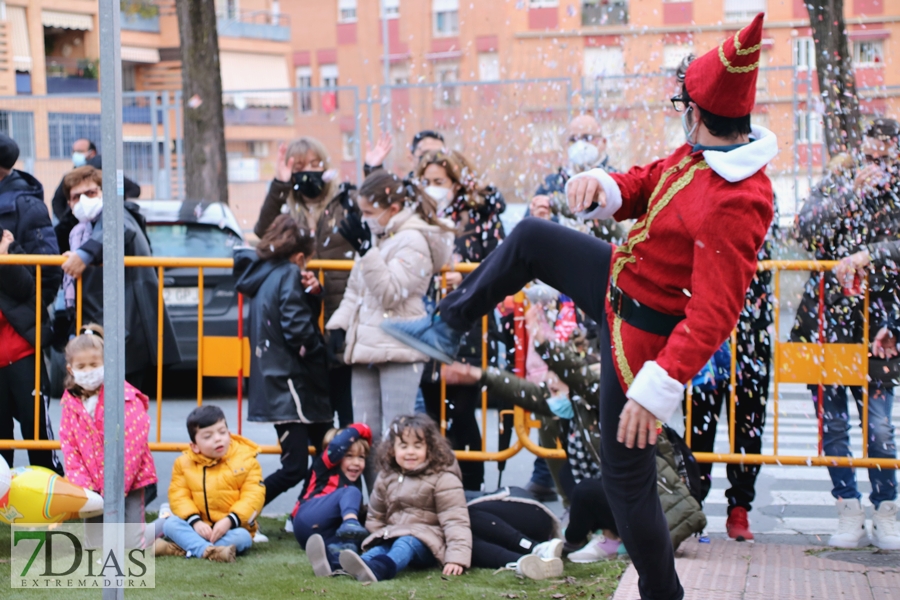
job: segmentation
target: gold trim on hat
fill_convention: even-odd
[[[725,55],[723,45],[724,47],[724,42],[718,47],[718,52],[720,60],[729,73],[740,73],[742,74],[751,72],[755,70],[761,65],[759,60],[749,65],[736,67],[732,65]],[[757,46],[753,47],[757,49]]]
[[[748,55],[761,50],[762,42],[756,45],[746,49],[741,49],[741,45],[739,37],[740,33],[744,30],[740,30],[735,34],[734,39],[734,44],[736,51],[737,55],[742,56]]]

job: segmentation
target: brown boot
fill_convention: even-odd
[[[232,545],[224,546],[214,546],[212,545],[207,547],[206,551],[204,553],[203,558],[214,562],[231,563],[235,562],[236,556],[236,546]]]
[[[154,545],[154,554],[156,557],[165,556],[177,556],[182,557],[186,555],[186,552],[180,547],[172,542],[161,539],[156,539]]]

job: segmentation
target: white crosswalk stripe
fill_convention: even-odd
[[[753,533],[828,535],[834,531],[837,521],[834,499],[831,494],[832,484],[827,468],[819,467],[764,465],[761,469],[756,488],[757,494],[750,517]],[[779,422],[779,455],[816,456],[818,452],[818,424],[815,407],[805,385],[782,385],[778,404]],[[708,521],[707,532],[720,533],[725,531],[727,499],[724,492],[729,486],[725,464],[714,464],[712,472],[712,488],[704,506]],[[766,425],[763,437],[763,454],[773,454],[774,404],[770,390]],[[851,448],[854,456],[862,457],[862,435],[857,412],[851,403]],[[721,453],[729,452],[727,413],[724,409],[717,424],[715,451]],[[863,504],[871,516],[872,506],[867,497],[869,488],[867,472],[863,469],[857,469],[857,476]]]

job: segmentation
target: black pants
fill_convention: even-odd
[[[605,309],[605,296],[608,285],[611,245],[592,237],[540,219],[527,218],[518,224],[511,234],[466,280],[465,285],[447,296],[439,306],[441,318],[457,331],[467,331],[505,297],[518,291],[531,280],[538,279],[572,298],[575,304],[594,320],[602,324],[600,348],[601,354],[600,414],[601,430],[611,433],[617,431],[620,414],[627,400],[614,368]],[[615,434],[609,434],[602,438],[603,483],[620,535],[640,577],[639,588],[644,600],[682,600],[684,593],[675,570],[673,549],[666,520],[658,497],[656,479],[656,447],[630,449],[617,442]]]
[[[324,423],[306,424],[297,422],[274,425],[281,448],[281,469],[271,474],[265,478],[266,493],[265,505],[269,503],[281,494],[305,480],[308,474],[309,448],[310,443],[315,447],[317,454],[321,454],[324,435],[331,426],[331,423]]]
[[[526,503],[496,500],[477,503],[468,507],[473,539],[472,563],[474,567],[495,569],[516,561],[522,556],[531,552],[534,545],[549,540],[554,528],[553,520],[542,507]]]
[[[329,375],[329,386],[330,401],[332,409],[337,415],[340,428],[345,428],[353,423],[353,414],[351,385],[352,367],[349,365],[341,365],[334,367],[330,367],[328,371]]]
[[[602,481],[598,479],[584,479],[575,486],[571,493],[570,515],[569,524],[565,531],[566,541],[572,544],[582,544],[586,542],[589,535],[595,531],[601,529],[609,530],[619,536],[615,521]]]
[[[34,440],[35,415],[34,406],[35,354],[0,368],[0,439],[14,439],[14,419],[19,422],[23,440]],[[41,399],[39,404],[38,431],[40,440],[54,440],[53,431],[47,417],[49,402],[49,383],[45,366],[42,360],[41,389]],[[45,467],[63,475],[63,467],[54,450],[28,450],[29,464]],[[10,467],[14,466],[14,450],[8,449],[0,452]]]
[[[771,351],[767,332],[743,329],[740,323],[737,345],[737,364],[739,369],[736,388],[735,417],[735,453],[748,454],[760,454],[762,449],[762,437],[765,425]],[[714,452],[716,426],[724,405],[726,418],[730,418],[729,380],[719,384],[716,390],[709,392],[693,391],[691,398],[692,403],[691,428],[691,449],[695,452]],[[725,493],[729,505],[728,512],[734,507],[741,507],[750,512],[755,495],[755,483],[760,469],[760,465],[745,465],[729,464],[726,468],[727,477],[731,486]],[[711,488],[712,463],[698,463],[701,475],[701,487],[704,499]],[[748,336],[755,338],[748,343]]]
[[[481,434],[475,411],[481,406],[481,387],[476,385],[447,385],[446,412],[447,423],[446,436],[454,450],[465,450],[467,446],[471,451],[479,451],[481,447]],[[484,463],[480,461],[461,461],[460,466],[464,490],[480,491],[484,480]],[[424,377],[421,386],[427,412],[436,422],[440,424],[440,382],[426,381]],[[426,368],[426,378],[431,372]]]

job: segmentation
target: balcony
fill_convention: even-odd
[[[284,107],[248,107],[241,109],[229,106],[223,106],[225,124],[230,125],[280,126],[291,125],[293,122],[292,109]]]
[[[121,0],[120,5],[120,29],[153,33],[160,33],[159,12],[159,7],[148,0]]]
[[[585,1],[582,6],[582,26],[591,26],[628,25],[628,2],[620,0],[603,0],[601,1]]]
[[[217,27],[219,36],[249,38],[281,42],[290,42],[290,24],[288,15],[277,14],[270,11],[244,11],[219,14],[217,18]]]
[[[74,59],[56,56],[46,56],[47,94],[81,94],[98,92],[98,61],[89,59]]]

